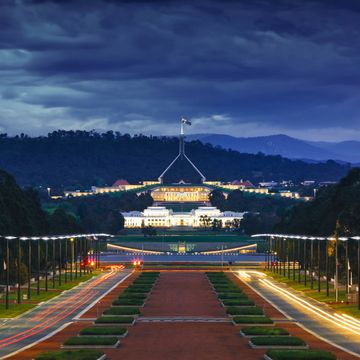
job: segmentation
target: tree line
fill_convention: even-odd
[[[110,185],[118,178],[124,178],[133,183],[137,183],[141,180],[156,179],[178,152],[178,139],[174,137],[159,137],[139,135],[132,136],[115,132],[98,133],[94,131],[69,131],[57,130],[47,136],[31,137],[25,135],[10,137],[5,134],[0,135],[0,167],[13,174],[21,186],[39,186],[55,188],[60,190],[64,188],[87,189],[93,185],[99,186]],[[208,179],[228,181],[243,178],[257,182],[265,180],[292,180],[296,182],[306,179],[321,181],[341,179],[350,167],[331,161],[313,164],[302,161],[289,160],[280,156],[267,156],[263,154],[247,154],[225,149],[196,141],[186,143],[187,153]],[[169,180],[191,177],[195,171],[185,162],[180,162],[173,170],[173,176]]]

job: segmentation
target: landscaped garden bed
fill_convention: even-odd
[[[104,348],[107,347],[114,348],[118,346],[119,342],[118,337],[114,336],[110,337],[103,337],[83,336],[74,336],[76,337],[72,337],[65,341],[63,346],[64,348],[71,347],[73,348],[78,347]]]
[[[236,325],[250,325],[254,324],[261,325],[271,325],[274,323],[273,322],[270,318],[263,316],[234,316],[232,319],[233,323]]]
[[[226,309],[226,313],[229,315],[235,316],[240,315],[257,316],[264,315],[263,310],[262,308],[253,306],[254,307],[229,307]]]
[[[88,327],[83,329],[82,329],[79,334],[80,335],[93,336],[100,336],[98,337],[105,336],[113,336],[124,337],[128,334],[128,329],[123,327]]]
[[[226,299],[222,300],[222,305],[225,306],[250,306],[254,305],[254,302],[251,300],[247,298],[242,298],[244,299]]]
[[[144,304],[144,300],[140,299],[124,298],[120,298],[118,299],[113,301],[112,305],[115,306],[135,306],[142,307]]]
[[[249,342],[249,345],[253,348],[270,348],[274,347],[279,348],[298,348],[307,349],[308,347],[306,343],[301,339],[296,337],[288,336],[287,337],[281,336],[265,336],[263,337],[252,337]]]
[[[109,325],[116,324],[131,325],[135,322],[135,318],[130,316],[102,316],[95,320],[95,324]]]
[[[60,351],[51,351],[42,353],[36,356],[35,360],[101,360],[105,359],[105,355],[102,351],[90,350],[72,350],[74,351],[66,350],[62,350]]]
[[[224,300],[225,299],[238,299],[247,298],[247,295],[241,292],[222,292],[217,294],[219,298]]]
[[[147,294],[145,293],[123,293],[119,295],[118,299],[132,299],[145,300],[147,298]]]
[[[267,360],[336,360],[336,356],[330,352],[319,350],[268,350],[264,357]]]
[[[289,336],[289,332],[286,330],[282,328],[278,327],[268,327],[256,326],[252,326],[250,327],[245,327],[241,329],[240,334],[245,337],[262,336]]]
[[[106,309],[103,313],[103,315],[107,316],[108,315],[121,315],[119,316],[126,315],[139,315],[140,313],[140,311],[138,307],[112,307],[108,309]]]

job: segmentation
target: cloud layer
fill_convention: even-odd
[[[4,0],[0,6],[0,132],[15,133],[44,134],[55,129],[110,129],[129,133],[175,134],[180,116],[186,116],[193,120],[192,132],[216,132],[244,136],[284,133],[301,138],[327,140],[360,139],[360,66],[360,6],[353,2],[284,0],[206,1],[186,2],[158,1],[18,1]]]

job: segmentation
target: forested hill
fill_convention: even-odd
[[[67,186],[78,187],[88,187],[92,185],[112,184],[117,178],[124,178],[131,182],[156,179],[178,152],[178,138],[159,137],[133,136],[110,132],[100,134],[95,132],[77,131],[56,131],[45,137],[38,137],[32,138],[25,135],[13,137],[8,137],[4,134],[0,136],[0,167],[8,171],[15,176],[20,185],[39,185],[55,187]],[[349,168],[345,165],[340,165],[332,161],[319,164],[311,164],[300,161],[293,161],[277,156],[266,156],[262,154],[245,154],[230,150],[226,150],[196,141],[191,141],[186,146],[186,152],[209,180],[221,180],[228,181],[242,178],[254,181],[291,179],[296,181],[307,179],[323,181],[339,179],[346,174]]]
[[[341,180],[337,185],[327,187],[320,190],[314,200],[308,203],[300,203],[291,209],[284,215],[280,224],[274,230],[278,232],[289,233],[327,236],[335,234],[335,229],[339,236],[352,236],[360,234],[360,169],[358,168],[350,171],[348,175]]]

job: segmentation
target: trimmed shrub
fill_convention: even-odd
[[[120,316],[108,316],[104,317],[102,316],[95,320],[95,323],[98,324],[106,324],[117,323],[122,324],[120,323],[127,324],[131,324],[134,320],[134,318],[129,316],[130,317]]]
[[[246,294],[240,293],[220,293],[219,292],[218,297],[223,300],[242,299],[246,299],[248,298]]]
[[[87,327],[89,328],[85,328],[80,331],[80,335],[123,335],[127,332],[127,328],[119,327]]]
[[[140,314],[139,308],[137,307],[114,307],[107,309],[102,313],[105,315],[136,315]]]
[[[263,315],[263,309],[259,307],[230,307],[226,309],[227,314],[234,315]]]
[[[92,350],[62,350],[58,351],[51,351],[42,353],[36,356],[35,360],[96,360],[101,357],[104,353],[102,351]]]
[[[263,316],[254,317],[244,316],[235,316],[237,317],[233,317],[233,321],[237,324],[272,324],[273,322],[270,318]]]
[[[244,334],[249,336],[256,335],[267,335],[271,336],[275,335],[289,335],[288,331],[282,328],[276,327],[258,327],[254,326],[252,327],[245,327],[240,330],[244,333]]]
[[[134,299],[145,300],[147,298],[147,294],[143,293],[123,293],[119,295],[118,299]]]
[[[75,336],[77,337],[72,337],[65,341],[63,345],[69,346],[90,345],[95,346],[100,346],[105,345],[103,346],[110,345],[114,345],[117,343],[118,339],[117,337],[94,337],[80,336],[82,337]]]
[[[242,298],[244,299],[225,299],[222,301],[225,306],[250,306],[254,305],[254,302],[251,300],[247,298]]]
[[[295,360],[336,360],[336,356],[330,352],[318,350],[278,350],[272,349],[268,350],[266,354],[273,360],[290,360],[288,359]]]
[[[144,304],[144,300],[140,299],[139,299],[121,298],[120,299],[114,300],[112,304],[112,305],[117,306],[141,306]]]
[[[289,337],[277,336],[270,336],[266,337],[254,337],[250,340],[252,344],[259,346],[305,346],[306,344],[302,339],[295,337],[287,336]]]

